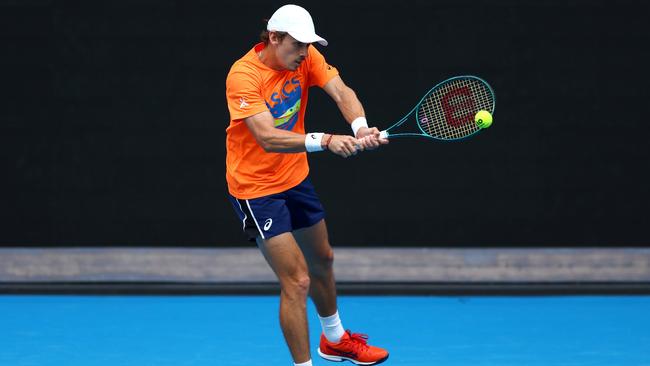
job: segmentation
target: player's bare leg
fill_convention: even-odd
[[[333,251],[329,243],[327,229],[324,219],[310,227],[301,229],[294,231],[294,235],[302,251],[307,262],[311,284],[309,293],[317,309],[320,316],[328,316],[334,314],[337,310],[337,306],[335,280],[333,270]]]
[[[299,247],[291,233],[284,233],[264,241],[258,236],[257,243],[267,261],[277,276],[281,286],[280,309],[280,323],[286,341],[295,363],[301,363],[310,360],[308,326],[306,310],[306,304],[310,283],[309,275],[305,259]]]
[[[323,358],[332,361],[338,361],[349,360],[356,364],[373,365],[383,362],[388,358],[388,352],[384,349],[367,344],[367,336],[345,331],[338,315],[335,282],[333,271],[333,251],[329,242],[325,221],[323,220],[310,227],[294,231],[294,235],[302,250],[308,266],[311,283],[310,290],[310,295],[316,306],[319,314],[323,331],[317,352]]]

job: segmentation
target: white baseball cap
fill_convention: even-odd
[[[303,43],[310,43],[317,42],[325,47],[329,43],[323,38],[319,36],[315,33],[315,29],[312,18],[307,10],[299,6],[290,4],[283,6],[276,10],[269,20],[267,26],[267,31],[279,31],[288,33],[297,40]]]

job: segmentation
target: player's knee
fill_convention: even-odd
[[[292,299],[302,299],[307,297],[309,291],[310,285],[310,276],[306,273],[302,273],[292,276],[284,281],[283,280],[282,287],[282,291],[284,295]]]
[[[317,257],[316,262],[312,267],[311,271],[313,275],[317,276],[321,276],[328,275],[332,269],[334,260],[334,253],[332,249],[330,249],[322,253]]]
[[[322,254],[319,259],[322,268],[326,269],[330,269],[333,265],[334,259],[334,251],[330,248]]]

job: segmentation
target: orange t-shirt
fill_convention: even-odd
[[[268,153],[263,150],[250,131],[243,119],[269,110],[275,121],[275,127],[303,134],[305,133],[304,120],[309,88],[314,85],[322,87],[338,73],[337,69],[327,64],[322,54],[313,46],[309,47],[307,56],[296,71],[277,71],[266,66],[258,59],[258,52],[265,47],[263,43],[259,43],[245,55],[233,64],[226,80],[226,95],[230,116],[230,124],[226,131],[226,177],[230,194],[238,199],[252,199],[285,191],[297,185],[308,176],[309,170],[306,153]]]

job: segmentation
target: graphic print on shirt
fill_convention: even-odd
[[[265,101],[266,104],[274,118],[275,122],[275,127],[286,130],[292,130],[298,119],[301,103],[301,94],[302,92],[300,82],[296,76],[291,79],[286,81],[279,92],[274,92],[271,96],[271,101]]]

